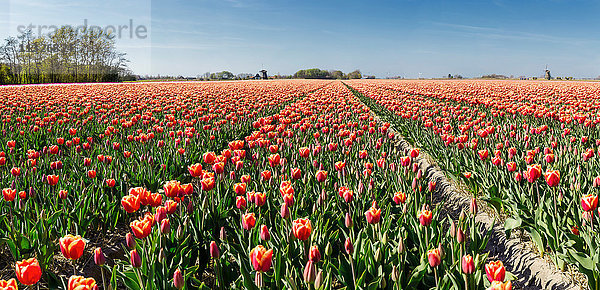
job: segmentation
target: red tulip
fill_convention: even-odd
[[[65,258],[74,260],[80,258],[84,251],[85,245],[85,241],[79,235],[75,236],[69,234],[59,239],[60,248],[62,253]]]
[[[215,186],[215,178],[213,177],[209,177],[207,178],[203,178],[201,181],[201,185],[202,191],[208,191],[212,190]]]
[[[209,249],[210,254],[211,258],[216,259],[218,259],[220,255],[220,252],[218,246],[215,241],[211,241]]]
[[[17,278],[22,284],[27,285],[33,285],[37,283],[40,279],[42,274],[40,266],[36,258],[31,258],[29,259],[23,260],[19,262],[16,262],[16,274]]]
[[[253,267],[256,271],[265,272],[269,270],[271,266],[272,262],[272,257],[273,253],[272,249],[267,250],[261,245],[259,245],[250,251],[250,260]]]
[[[173,277],[173,286],[177,289],[182,289],[185,285],[184,277],[183,276],[179,268],[175,270]]]
[[[266,225],[262,225],[260,231],[260,236],[261,240],[266,241],[268,241],[270,238],[270,234],[268,229]]]
[[[436,249],[429,250],[427,253],[429,263],[430,267],[434,268],[441,264],[441,256],[440,252],[438,248],[434,248]]]
[[[140,256],[137,251],[137,249],[135,249],[130,252],[130,260],[131,264],[134,268],[138,268],[141,267],[142,263],[141,257]]]
[[[371,224],[375,224],[379,222],[380,221],[381,213],[381,209],[376,208],[372,206],[369,210],[365,212],[365,216],[368,223]]]
[[[8,188],[4,188],[2,191],[2,194],[5,201],[10,202],[15,200],[17,192],[15,189]]]
[[[301,218],[293,221],[292,226],[292,230],[294,234],[295,237],[299,240],[303,241],[308,239],[312,230],[312,226],[310,220],[306,218]]]
[[[18,286],[16,280],[13,278],[7,281],[5,280],[0,280],[0,289],[3,290],[18,290]]]
[[[89,170],[87,173],[88,178],[93,179],[95,178],[97,174],[95,170]]]
[[[150,235],[152,228],[152,224],[149,220],[145,219],[140,219],[142,220],[135,220],[130,223],[130,227],[132,231],[136,238],[141,239],[143,239]]]
[[[107,179],[106,181],[106,185],[111,188],[114,187],[115,187],[116,183],[116,180],[114,179]]]
[[[316,177],[317,181],[321,183],[325,181],[327,177],[327,171],[322,170],[318,170],[316,173]]]
[[[59,180],[59,176],[55,175],[47,175],[46,177],[47,183],[51,186],[53,186],[57,184]]]
[[[21,169],[17,167],[13,167],[11,170],[11,174],[15,177],[16,177],[20,176],[21,172]]]
[[[315,245],[314,245],[310,248],[309,253],[309,260],[314,262],[317,263],[321,259],[321,255],[319,251],[317,246]]]
[[[195,178],[202,176],[202,165],[199,163],[198,163],[188,166],[188,170],[191,176]]]
[[[398,205],[402,203],[402,204],[406,202],[406,194],[403,192],[399,191],[395,193],[393,198],[394,202]]]
[[[203,155],[203,161],[208,164],[212,164],[211,165],[215,162],[216,158],[216,154],[213,152],[208,152]]]
[[[94,251],[94,263],[99,266],[103,266],[105,264],[106,260],[105,256],[101,248],[96,248]]]
[[[598,197],[591,194],[587,194],[587,195],[582,196],[581,201],[581,205],[583,210],[587,212],[589,212],[593,211],[597,208],[598,204]]]
[[[483,150],[480,150],[478,151],[479,159],[483,161],[487,159],[489,155],[489,153],[487,149]]]
[[[254,213],[247,213],[242,216],[242,225],[245,230],[250,230],[255,226],[256,220]]]
[[[353,249],[354,251],[353,244],[350,238],[347,238],[344,244],[344,247],[347,254],[349,255],[353,254]]]
[[[246,200],[244,196],[237,196],[236,199],[236,206],[238,209],[242,209],[246,208],[247,204]]]
[[[534,164],[536,165],[531,165],[527,166],[527,178],[528,182],[532,183],[536,181],[541,175],[542,171],[541,166],[538,164]]]
[[[409,153],[412,158],[414,158],[418,157],[420,153],[420,149],[416,148],[412,148]]]
[[[555,187],[559,184],[560,178],[560,172],[557,170],[548,170],[544,175],[545,178],[547,183],[550,187]]]
[[[422,226],[428,226],[431,224],[432,220],[432,212],[428,210],[424,209],[418,213],[418,217],[419,221]]]
[[[246,194],[247,184],[242,182],[243,183],[235,183],[233,187],[234,187],[234,190],[237,195],[242,195]]]
[[[505,268],[503,265],[502,261],[495,261],[489,263],[485,265],[485,269],[487,277],[490,282],[495,281],[500,281],[500,282],[504,281],[505,277]]]

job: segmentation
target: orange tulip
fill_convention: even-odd
[[[499,281],[493,281],[488,289],[489,290],[512,290],[512,285],[511,281],[508,281],[504,283]]]
[[[79,235],[75,236],[69,234],[59,239],[60,248],[62,253],[65,258],[74,260],[80,258],[84,251],[85,245],[85,241]]]
[[[131,195],[124,196],[121,201],[121,203],[124,209],[127,213],[132,213],[136,211],[140,208],[140,201],[138,197],[130,194]]]
[[[47,183],[52,186],[56,185],[57,184],[59,180],[59,176],[55,175],[49,175],[47,176],[46,177]]]
[[[254,213],[247,213],[242,216],[242,225],[245,230],[249,230],[253,228],[255,226],[256,220]]]
[[[253,268],[257,271],[265,272],[269,270],[271,266],[272,262],[272,257],[273,253],[272,249],[267,250],[261,245],[259,245],[250,251],[250,258]]]
[[[202,174],[202,166],[200,163],[196,163],[198,164],[195,164],[188,166],[188,170],[191,176],[195,178],[198,177],[200,177]]]
[[[402,203],[402,204],[406,202],[406,194],[403,192],[398,191],[398,192],[395,193],[393,198],[394,202],[398,205],[398,204]]]
[[[144,219],[139,220],[135,220],[130,223],[130,227],[136,238],[140,239],[144,239],[145,238],[151,233],[152,227],[152,221],[149,220],[144,218]]]
[[[13,201],[15,200],[16,196],[17,193],[15,189],[8,188],[4,188],[2,191],[2,193],[4,200],[8,202]]]
[[[42,273],[41,268],[36,258],[31,258],[29,259],[20,261],[16,263],[16,274],[17,278],[22,284],[27,285],[33,285],[37,283],[41,277]]]
[[[379,222],[380,221],[381,213],[381,209],[376,208],[372,206],[369,210],[365,212],[365,216],[368,223],[371,224],[375,224]]]
[[[487,277],[490,282],[495,281],[500,281],[500,282],[504,281],[505,277],[505,268],[503,265],[502,261],[495,261],[489,263],[485,265],[485,269]]]
[[[293,221],[292,228],[294,235],[297,239],[302,241],[307,240],[310,236],[312,229],[311,221],[309,219],[305,218],[304,219],[300,218]]]
[[[68,285],[68,290],[87,290],[98,289],[96,282],[93,278],[85,278],[81,276],[72,276],[69,278]]]
[[[432,212],[428,210],[424,209],[418,213],[418,218],[422,226],[428,226],[431,224],[432,220]]]

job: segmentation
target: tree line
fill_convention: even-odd
[[[346,74],[339,70],[323,70],[316,68],[312,69],[305,69],[297,71],[294,75],[294,78],[315,79],[359,79],[363,77],[359,69]]]
[[[127,61],[124,53],[116,51],[114,37],[111,33],[98,29],[82,28],[76,29],[70,26],[63,26],[48,35],[34,36],[32,31],[28,30],[16,37],[8,37],[0,46],[0,84],[24,84],[74,82],[107,82],[118,81],[131,74],[127,66]]]

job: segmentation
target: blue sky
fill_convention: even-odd
[[[346,72],[356,69],[375,76],[438,77],[451,73],[470,77],[493,73],[520,76],[539,76],[547,64],[555,76],[595,77],[600,75],[600,1],[568,0],[496,1],[429,1],[425,0],[383,1],[272,1],[252,0],[192,1],[110,0],[106,1],[0,0],[1,7],[9,7],[0,16],[8,14],[8,21],[0,19],[0,37],[16,34],[16,26],[31,23],[81,25],[86,18],[90,24],[115,26],[128,24],[131,18],[136,26],[144,25],[150,31],[145,39],[124,37],[117,39],[117,47],[131,58],[130,66],[137,74],[161,74],[193,76],[209,71],[255,72],[263,68],[272,73],[291,74],[302,68],[340,69]]]

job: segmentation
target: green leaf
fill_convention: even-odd
[[[591,270],[595,270],[594,267],[595,266],[591,258],[585,254],[569,249],[569,253],[580,265],[586,269]]]

